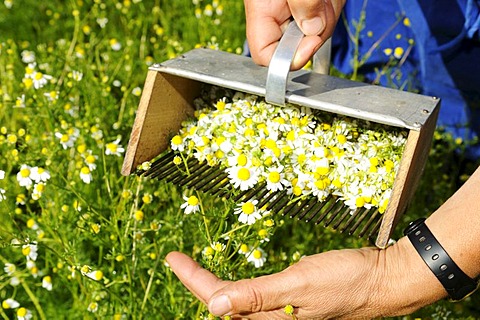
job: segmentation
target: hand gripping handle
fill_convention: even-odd
[[[265,100],[269,103],[281,106],[285,106],[285,97],[287,80],[293,58],[298,47],[304,35],[297,25],[295,21],[291,21],[287,27],[285,32],[280,40],[269,65],[266,84],[266,91]]]

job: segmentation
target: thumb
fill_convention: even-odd
[[[327,17],[325,0],[288,0],[288,4],[291,12],[295,20],[304,34],[308,36],[318,35],[322,33],[326,27],[326,23]]]
[[[286,269],[285,271],[275,274],[260,277],[253,279],[248,279],[232,282],[227,285],[213,294],[208,302],[208,309],[212,314],[217,316],[255,313],[272,311],[283,308],[288,304],[294,304],[296,301],[290,301],[289,293],[294,292],[294,287],[298,288],[299,284],[299,278],[294,276]]]

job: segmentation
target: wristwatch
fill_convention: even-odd
[[[460,301],[474,292],[479,286],[477,281],[465,274],[451,258],[431,232],[425,223],[426,218],[421,218],[411,223],[404,231],[404,235],[408,236],[409,239],[421,257],[444,287],[452,301]]]

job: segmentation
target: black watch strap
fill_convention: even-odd
[[[450,257],[431,232],[425,223],[425,218],[421,218],[409,224],[403,233],[408,237],[415,248],[424,261],[442,284],[451,299],[455,301],[461,300],[475,291],[478,286],[477,282],[464,273]]]

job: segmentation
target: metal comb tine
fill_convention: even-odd
[[[375,210],[374,214],[371,215],[369,219],[360,232],[358,236],[361,237],[363,237],[369,229],[371,224],[374,222],[379,213],[378,210]]]
[[[329,207],[324,210],[320,216],[316,219],[315,224],[318,224],[326,218],[329,213],[333,210],[334,210],[334,212],[339,209],[337,208],[339,205],[339,201],[334,201]],[[322,211],[321,209],[319,213]]]
[[[289,197],[287,196],[281,196],[283,197],[278,197],[280,198],[279,201],[276,202],[274,206],[272,206],[271,210],[275,212],[281,213],[283,210],[285,205],[287,205],[289,201]]]
[[[327,208],[335,203],[336,202],[331,200],[334,198],[330,195],[323,201],[315,201],[315,204],[310,208],[304,212],[302,214],[298,219],[303,219],[307,214],[311,212],[312,214],[308,216],[305,220],[307,223],[311,221],[316,215],[320,213],[322,208]],[[313,198],[316,199],[318,198]]]
[[[269,211],[271,207],[272,209],[280,200],[286,196],[287,192],[286,190],[283,190],[279,193],[274,192],[274,193],[276,196],[276,198],[271,201],[273,202],[269,202],[267,206],[267,208]]]
[[[344,224],[340,230],[342,233],[346,231],[347,229],[352,223],[354,221],[366,211],[368,211],[369,210],[364,207],[360,208],[358,208]]]
[[[297,214],[303,210],[303,209],[309,207],[307,206],[313,202],[311,201],[315,199],[314,198],[307,201],[308,200],[301,200],[296,202],[295,205],[295,206],[288,214],[290,218],[294,218]]]
[[[344,208],[343,203],[342,205],[341,201],[337,201],[333,211],[330,212],[332,212],[328,219],[324,222],[324,226],[326,227],[330,225],[337,216]]]
[[[176,172],[180,172],[176,166],[172,163],[171,164],[167,164],[164,166],[163,167],[159,167],[158,170],[155,171],[146,176],[153,179],[153,178],[162,179],[163,179],[172,174]]]
[[[340,217],[333,226],[333,229],[337,230],[338,229],[340,225],[345,219],[349,214],[352,215],[351,209],[346,206],[345,206],[341,209],[344,210],[344,211]],[[355,212],[357,211],[356,209]],[[355,214],[354,212],[353,214]],[[337,216],[338,218],[338,215]]]
[[[211,194],[212,194],[213,190],[214,186],[215,187],[220,183],[229,175],[221,170],[218,170],[213,178],[209,180],[205,179],[206,181],[203,183],[196,186],[200,189],[199,190],[205,191]]]
[[[210,167],[205,163],[198,163],[193,166],[189,167],[190,174],[180,181],[176,181],[179,185],[183,186],[187,186],[190,184],[196,179],[203,177],[204,172],[210,169]]]
[[[382,220],[380,219],[378,219],[375,225],[371,230],[371,231],[368,236],[369,239],[373,238],[374,235],[377,234],[378,230],[380,227]]]
[[[220,180],[209,192],[210,194],[215,195],[221,191],[223,191],[223,189],[222,188],[229,185],[229,182],[228,175],[226,172],[223,176],[222,174],[223,179]]]
[[[288,203],[287,201],[287,205],[283,207],[281,215],[284,216],[286,215],[302,201],[299,199],[293,199]]]
[[[352,235],[357,229],[361,223],[362,223],[369,213],[373,212],[372,211],[371,209],[367,210],[364,210],[366,211],[362,212],[361,216],[357,218],[354,224],[350,229],[348,233],[350,235]]]
[[[247,201],[253,197],[258,191],[264,188],[266,184],[262,183],[260,186],[247,190],[247,192],[243,193],[240,194],[233,198],[235,199],[232,199],[236,202],[237,202],[242,199],[243,202]]]
[[[259,200],[259,203],[257,203],[257,207],[260,209],[264,207],[260,205],[262,204],[261,203],[260,200],[264,198],[264,196],[270,191],[265,187],[263,188],[262,188],[256,196],[257,200]]]
[[[211,167],[211,170],[204,175],[202,181],[199,182],[193,186],[191,186],[198,190],[202,190],[206,185],[208,185],[217,180],[217,179],[223,172],[220,168],[216,167]]]
[[[242,191],[234,197],[234,201],[236,202],[244,196],[251,190],[248,189],[246,190],[244,190]]]
[[[272,199],[274,196],[279,194],[279,192],[272,192],[272,190],[269,194],[260,201],[259,202],[258,206],[261,208],[268,204]]]
[[[190,176],[185,172],[184,172],[177,167],[177,174],[168,176],[166,179],[170,182],[177,185],[183,185],[182,182]],[[194,172],[202,165],[196,161],[191,161],[191,163],[187,163],[188,166],[190,171]]]
[[[197,171],[195,174],[193,178],[186,182],[181,181],[183,185],[188,188],[193,188],[197,189],[197,185],[205,180],[215,169],[211,168],[207,168],[206,170],[203,170],[197,173]]]
[[[182,172],[172,161],[168,162],[166,162],[164,166],[160,167],[161,166],[157,166],[156,171],[148,175],[146,176],[150,178],[164,179],[169,176],[173,174],[175,172],[182,174]],[[191,158],[186,162],[191,164],[195,163],[196,159]]]
[[[154,161],[151,165],[149,170],[146,171],[148,171],[157,169],[157,167],[160,167],[166,164],[166,163],[173,162],[173,159],[175,155],[174,152],[169,152],[167,153],[166,153],[159,158]]]

